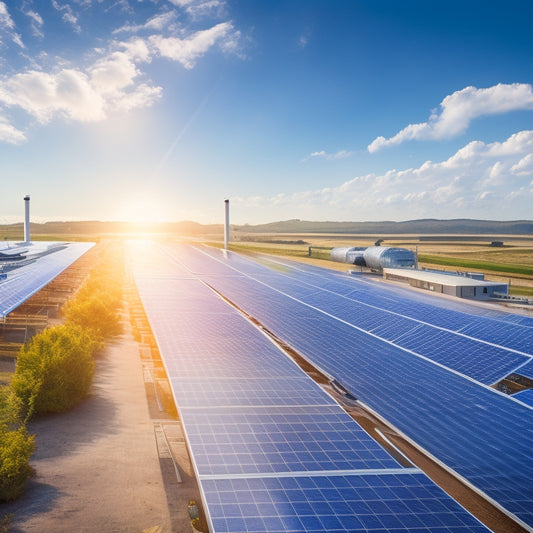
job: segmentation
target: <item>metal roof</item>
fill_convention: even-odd
[[[472,286],[479,287],[508,285],[501,282],[494,282],[482,280],[479,280],[453,273],[448,274],[436,272],[420,270],[395,268],[384,268],[382,272],[392,274],[407,278],[413,279],[451,286]]]

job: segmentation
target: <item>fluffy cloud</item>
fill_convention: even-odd
[[[180,62],[186,69],[192,69],[195,65],[197,60],[202,56],[213,46],[218,43],[222,47],[227,43],[233,43],[234,39],[233,25],[229,22],[224,22],[216,25],[209,29],[199,31],[183,39],[176,37],[170,37],[166,38],[159,35],[154,35],[150,37],[150,42],[161,56]]]
[[[371,174],[356,177],[338,186],[300,192],[290,195],[280,195],[270,198],[248,198],[231,200],[241,217],[259,218],[262,209],[266,220],[289,218],[349,220],[400,220],[431,217],[442,218],[456,218],[460,216],[486,218],[530,218],[533,201],[532,181],[533,177],[533,131],[523,131],[513,135],[504,141],[487,144],[477,141],[468,144],[447,160],[439,162],[428,161],[419,167],[402,170],[391,170],[381,175]]]
[[[434,112],[427,122],[409,125],[389,139],[381,136],[376,138],[368,147],[369,152],[375,152],[385,147],[401,144],[405,141],[414,139],[425,140],[450,138],[465,132],[471,121],[478,117],[524,109],[533,109],[533,93],[531,84],[499,84],[489,88],[479,89],[470,86],[447,96],[440,104],[440,112]]]
[[[141,74],[134,61],[143,57],[144,53],[138,42],[130,46],[123,46],[124,51],[114,51],[98,60],[86,70],[74,69],[61,69],[51,73],[34,70],[19,73],[7,79],[0,81],[0,102],[9,107],[19,107],[42,123],[46,123],[56,116],[84,122],[100,121],[106,118],[111,110],[149,106],[161,93],[161,88],[151,86],[145,83],[137,85],[137,79]]]
[[[81,67],[59,57],[54,65],[43,67],[51,62],[47,54],[36,57],[23,56],[29,60],[28,69],[12,74],[0,75],[0,142],[19,143],[27,140],[24,132],[8,119],[7,109],[22,110],[35,122],[43,124],[57,118],[88,122],[104,120],[113,112],[149,106],[162,95],[162,88],[155,85],[148,79],[142,67],[157,57],[164,57],[180,63],[187,69],[192,69],[200,58],[215,46],[224,52],[239,53],[239,35],[230,22],[223,22],[204,30],[187,35],[186,29],[174,23],[178,15],[177,11],[166,8],[150,18],[143,24],[135,26],[123,26],[114,32],[136,34],[142,30],[149,35],[134,35],[121,41],[111,40],[104,46],[90,49],[85,58],[93,57],[92,62]],[[74,8],[90,5],[91,0],[82,0],[68,3],[61,0],[52,0],[52,5],[61,15],[64,21],[73,26],[76,31],[81,30]],[[24,48],[5,3],[0,0],[0,43],[3,34]],[[184,9],[197,12],[225,5],[220,1],[180,0],[173,3]],[[26,9],[25,14],[30,19],[33,36],[42,37],[43,18],[35,10]],[[12,116],[20,120],[21,115],[13,112]]]

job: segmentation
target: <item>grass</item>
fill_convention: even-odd
[[[419,262],[439,265],[461,267],[494,272],[517,274],[523,275],[529,277],[533,277],[533,266],[517,265],[513,264],[497,263],[485,261],[459,258],[457,257],[444,257],[433,255],[419,254]]]
[[[532,296],[533,298],[533,287],[529,287],[516,285],[511,285],[510,289],[509,290],[509,294],[516,296]]]

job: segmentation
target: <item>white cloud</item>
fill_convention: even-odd
[[[324,150],[318,151],[313,152],[303,160],[306,161],[312,158],[322,158],[328,160],[334,160],[343,159],[349,157],[354,153],[353,151],[341,150],[335,153],[329,153]]]
[[[419,167],[402,170],[391,170],[381,175],[371,174],[356,177],[336,187],[330,187],[268,198],[238,199],[232,201],[244,220],[249,212],[249,218],[256,220],[264,213],[265,220],[292,218],[296,217],[311,220],[401,220],[430,217],[441,218],[473,217],[486,218],[531,218],[533,166],[533,131],[522,131],[511,136],[506,141],[487,144],[477,141],[468,144],[447,160],[439,162],[427,161]]]
[[[52,4],[54,8],[58,11],[62,13],[62,20],[73,27],[74,31],[81,34],[81,27],[79,24],[77,15],[74,12],[69,3],[61,5],[57,0],[52,0]]]
[[[12,144],[19,144],[27,140],[23,132],[17,129],[13,126],[5,119],[0,115],[0,142],[6,142]]]
[[[166,38],[159,35],[154,35],[149,38],[150,42],[155,48],[161,56],[180,62],[186,69],[192,69],[195,65],[197,60],[202,56],[213,46],[218,43],[221,47],[228,42],[233,42],[234,38],[233,31],[233,25],[229,22],[224,22],[216,25],[209,29],[199,31],[190,36],[183,39],[175,37],[170,37]]]
[[[434,140],[454,137],[465,132],[471,121],[478,117],[509,112],[516,110],[533,109],[533,93],[531,85],[515,83],[513,84],[499,84],[489,88],[479,89],[472,87],[467,87],[448,96],[440,103],[440,113],[434,111],[428,121],[423,123],[409,125],[392,137],[387,139],[381,136],[376,138],[368,147],[369,152],[375,152],[385,147],[397,145],[409,140]]]
[[[226,4],[225,0],[169,0],[172,4],[178,7],[183,8],[187,11],[187,13],[193,17],[198,17],[206,15],[211,12],[222,9]]]
[[[104,120],[113,112],[149,106],[162,95],[162,88],[155,85],[148,79],[142,67],[144,63],[150,63],[154,57],[166,57],[178,62],[191,70],[200,58],[215,46],[224,52],[238,53],[240,35],[230,22],[222,22],[210,28],[188,35],[175,36],[178,29],[173,23],[177,17],[176,11],[166,11],[151,18],[139,27],[153,34],[149,37],[135,36],[127,40],[119,41],[115,40],[101,46],[92,48],[86,57],[98,57],[92,63],[81,66],[60,58],[54,60],[44,52],[39,56],[18,55],[28,60],[28,69],[12,74],[0,74],[0,142],[18,143],[26,140],[25,133],[3,113],[1,107],[24,111],[35,122],[44,124],[56,118],[87,122]],[[69,3],[59,0],[52,0],[52,4],[66,22],[81,30],[74,10],[90,4],[92,0],[73,0]],[[3,33],[23,47],[22,41],[15,31],[16,27],[5,3],[0,0],[0,44]],[[42,17],[34,10],[26,8],[25,14],[31,21],[33,34],[37,36],[44,24]],[[192,1],[183,5],[193,8],[222,6],[222,2],[202,2]],[[169,37],[159,34],[163,30],[174,36]],[[20,113],[12,114],[20,121]]]
[[[137,25],[125,25],[113,31],[114,34],[123,32],[127,32],[136,33],[143,30],[157,31],[161,31],[168,26],[175,20],[177,15],[175,11],[168,11],[168,12],[159,14],[154,16],[149,19],[146,23]]]
[[[5,3],[0,1],[0,25],[4,28],[10,29],[14,29],[15,25],[13,20],[9,12]]]
[[[31,19],[31,26],[33,35],[41,38],[45,36],[41,29],[44,23],[44,22],[40,14],[32,10],[28,10],[25,14]]]
[[[114,110],[127,110],[137,107],[145,107],[150,105],[161,95],[162,89],[145,83],[138,84],[138,79],[142,74],[136,67],[135,60],[145,56],[138,42],[136,45],[122,47],[125,51],[114,51],[97,61],[87,69],[63,68],[51,73],[34,70],[30,70],[0,81],[0,102],[7,106],[20,108],[41,123],[45,123],[57,116],[83,122],[103,121]]]
[[[10,14],[6,4],[0,0],[0,43],[2,42],[1,38],[3,32],[7,35],[9,39],[21,48],[25,48],[20,35],[15,30],[16,26]]]

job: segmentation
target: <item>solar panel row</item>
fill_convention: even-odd
[[[341,320],[330,313],[281,291],[271,279],[270,285],[246,275],[235,276],[235,270],[221,267],[226,264],[237,265],[230,253],[229,260],[220,256],[212,270],[218,274],[204,278],[219,291],[253,316],[310,361],[336,378],[351,392],[435,456],[505,508],[528,524],[533,524],[533,457],[529,443],[533,441],[533,410],[524,404],[422,358],[411,352],[372,336],[356,327],[359,315]],[[193,250],[180,248],[176,253],[184,265],[194,256],[191,268],[203,258],[202,272],[209,271],[210,258]]]
[[[414,331],[421,323],[425,328],[424,336],[433,335],[433,342],[426,342],[421,354],[488,384],[497,382],[533,356],[533,331],[521,325],[498,322],[491,318],[472,316],[462,312],[436,308],[426,304],[413,305],[405,300],[393,299],[389,293],[385,299],[375,287],[370,294],[365,283],[362,290],[348,293],[347,286],[352,288],[358,283],[349,278],[338,279],[338,274],[325,274],[325,283],[315,279],[306,281],[299,271],[282,275],[278,272],[268,271],[258,272],[256,266],[249,266],[249,261],[237,257],[232,263],[233,267],[267,284],[275,284],[276,288],[309,304],[328,311],[342,319],[353,320],[354,315],[358,317],[357,325],[363,329],[386,339],[404,345],[399,335],[410,330]],[[465,355],[458,360],[453,355],[459,351]],[[452,354],[452,359],[447,361],[448,354]]]
[[[8,272],[6,279],[0,281],[0,317],[4,317],[41,289],[92,247],[95,243],[79,243],[68,243],[64,246],[57,246],[53,252],[39,257],[34,261],[19,268]],[[40,243],[41,248],[48,243]]]
[[[204,497],[213,532],[366,531],[379,525],[378,531],[407,531],[417,527],[424,531],[487,531],[481,524],[416,469],[403,468],[292,361],[259,330],[199,281],[169,275],[175,267],[175,259],[159,257],[153,278],[144,268],[136,277],[136,282],[168,372]],[[236,277],[219,268],[217,276],[230,279]],[[214,275],[206,268],[207,278]]]

